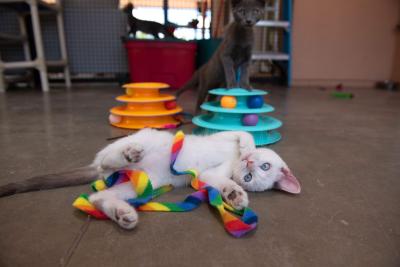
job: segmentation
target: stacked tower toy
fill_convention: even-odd
[[[273,107],[264,103],[264,96],[267,92],[259,90],[249,90],[238,88],[233,89],[215,89],[208,92],[211,94],[219,96],[219,101],[207,102],[201,105],[201,109],[209,112],[193,118],[193,123],[199,127],[194,130],[194,134],[203,135],[210,134],[222,131],[246,131],[252,134],[257,146],[266,145],[274,143],[281,139],[281,135],[276,129],[282,126],[282,122],[272,117],[263,114],[274,111]]]
[[[126,103],[125,105],[121,106],[113,107],[110,111],[109,121],[111,125],[121,128],[132,129],[139,129],[147,127],[162,129],[174,128],[180,124],[180,121],[175,117],[183,110],[175,103],[175,96],[166,94],[162,94],[158,91],[162,89],[169,88],[169,84],[159,83],[133,83],[122,86],[126,91],[126,95],[118,96],[115,100]]]

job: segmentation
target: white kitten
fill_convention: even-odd
[[[201,180],[218,189],[221,193],[225,201],[237,209],[241,209],[248,206],[248,197],[244,189],[250,191],[262,191],[275,187],[288,192],[296,194],[300,192],[300,185],[283,160],[273,151],[265,148],[256,149],[252,136],[245,132],[223,132],[203,137],[190,135],[186,136],[183,147],[175,164],[175,168],[179,171],[190,169],[196,169]],[[170,152],[174,137],[171,133],[148,129],[144,129],[132,135],[119,140],[107,146],[97,154],[92,165],[106,177],[114,171],[126,169],[137,169],[145,171],[148,175],[154,188],[170,184],[177,187],[189,185],[191,176],[175,176],[171,174],[169,166],[170,160]],[[97,208],[101,210],[122,227],[126,229],[131,229],[135,227],[138,221],[137,211],[123,200],[137,196],[129,183],[117,185],[109,189],[92,194],[89,199]]]

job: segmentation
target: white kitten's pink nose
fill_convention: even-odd
[[[246,166],[248,168],[252,168],[254,164],[254,162],[250,160],[245,160],[247,161]]]
[[[242,162],[243,160],[246,165],[246,168],[250,170],[254,169],[254,161],[255,160],[251,159],[250,160],[251,154],[248,154],[242,158]]]

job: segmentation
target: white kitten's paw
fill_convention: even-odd
[[[144,154],[144,150],[141,144],[137,143],[133,143],[131,144],[122,151],[123,155],[126,160],[127,161],[131,163],[137,163],[143,159]]]
[[[133,229],[137,225],[138,221],[138,215],[135,209],[123,200],[115,199],[106,199],[98,198],[95,194],[89,197],[90,202],[107,215],[110,219],[114,221],[120,226],[125,229]]]
[[[240,132],[238,138],[239,136],[239,151],[241,156],[245,156],[254,151],[256,147],[255,146],[254,139],[251,134],[244,132]]]
[[[143,146],[137,143],[132,143],[112,151],[104,156],[104,157],[101,161],[100,165],[98,168],[100,172],[111,171],[124,168],[133,163],[137,163],[143,159],[144,151]]]
[[[226,202],[236,209],[240,210],[248,206],[249,201],[248,198],[247,194],[242,187],[241,187],[235,183],[233,183],[223,187],[222,191],[222,195],[225,201]]]
[[[115,220],[122,228],[127,229],[132,229],[137,225],[138,221],[138,215],[135,209],[128,205],[129,208],[124,207],[120,207],[116,208],[115,213]]]

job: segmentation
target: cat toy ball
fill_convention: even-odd
[[[254,109],[261,108],[263,106],[264,102],[263,97],[259,96],[250,96],[247,100],[247,105],[249,108]]]
[[[254,114],[246,114],[248,115],[244,115],[243,120],[242,118],[243,125],[248,126],[256,126],[258,122],[259,118],[258,119],[258,115]]]
[[[237,101],[235,97],[233,96],[223,96],[221,99],[221,107],[229,109],[232,109],[236,107],[237,103]]]
[[[120,123],[122,119],[121,117],[116,115],[110,114],[109,117],[109,122],[112,124],[116,124]]]
[[[116,127],[128,129],[140,129],[145,127],[163,129],[170,129],[171,127],[180,125],[181,121],[177,120],[174,116],[182,112],[182,107],[177,106],[174,95],[163,94],[159,92],[162,89],[168,88],[169,85],[162,83],[133,83],[122,86],[126,91],[126,95],[118,96],[116,100],[124,103],[126,105],[114,107],[110,110],[109,123]]]
[[[171,110],[176,109],[177,105],[176,101],[168,101],[164,103],[165,107],[167,110]]]

